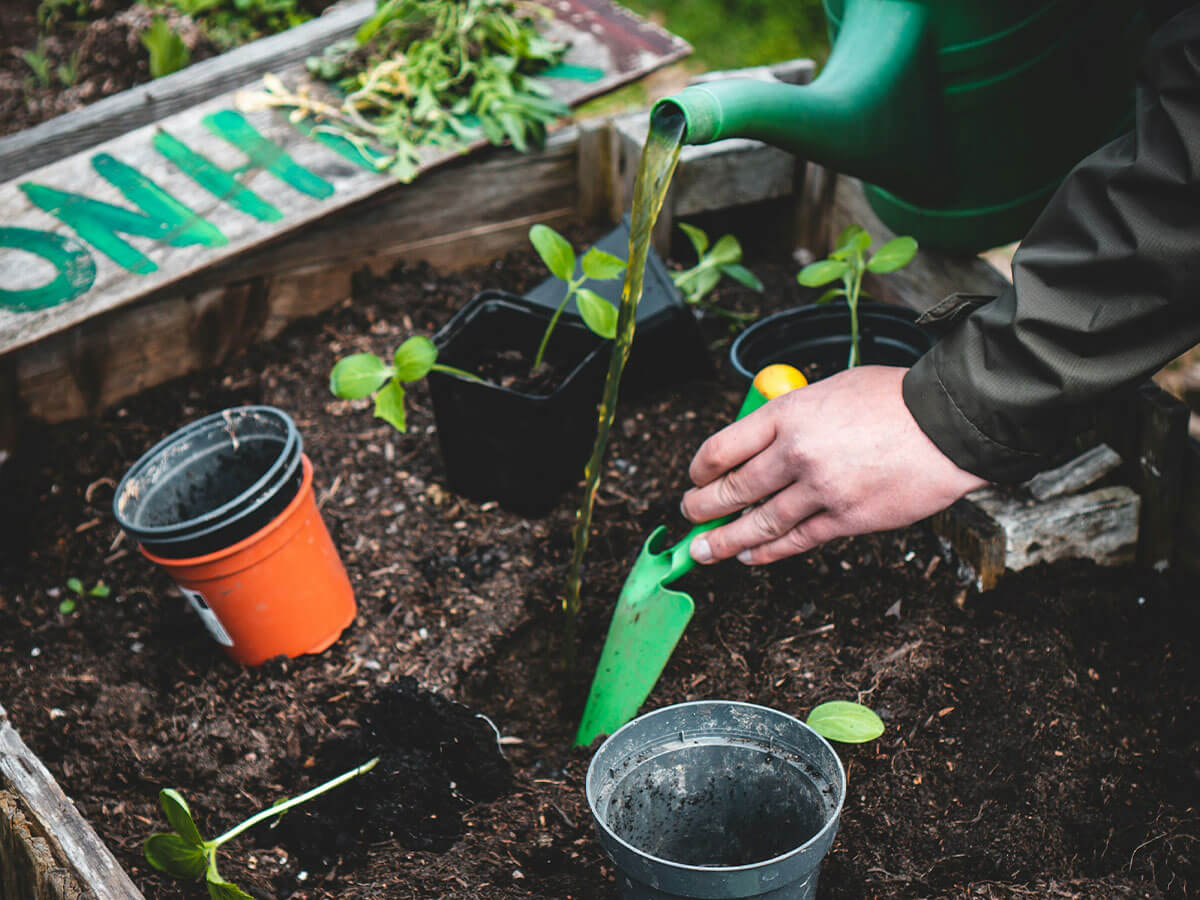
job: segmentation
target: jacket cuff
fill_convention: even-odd
[[[903,399],[918,425],[944,455],[964,470],[992,482],[1019,484],[1050,465],[1050,460],[1044,455],[1009,447],[990,438],[965,413],[940,375],[939,368],[940,345],[936,345],[905,374],[902,386]]]

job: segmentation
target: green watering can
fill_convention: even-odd
[[[866,193],[875,212],[894,232],[914,235],[924,246],[971,253],[1021,238],[1069,169],[1085,156],[1132,126],[1134,70],[1146,32],[1142,2],[1127,0],[823,0],[833,40],[831,56],[817,79],[805,86],[734,79],[690,87],[655,104],[655,116],[674,110],[685,118],[685,143],[702,144],[730,137],[753,137],[867,182]]]

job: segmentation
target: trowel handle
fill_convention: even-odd
[[[785,364],[773,364],[761,370],[755,377],[736,418],[740,419],[758,409],[770,400],[808,384],[805,376],[795,367]],[[696,525],[671,551],[672,560],[671,575],[663,582],[682,575],[691,569],[694,564],[689,552],[692,539],[731,521],[739,514],[733,513],[714,520]]]

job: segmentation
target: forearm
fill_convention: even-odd
[[[1061,444],[1076,433],[1109,391],[1139,380],[1200,340],[1200,6],[1175,18],[1154,38],[1141,74],[1135,133],[1110,144],[1080,164],[1068,177],[1028,235],[1014,261],[1014,287],[966,318],[910,371],[904,382],[905,401],[917,422],[943,452],[964,469],[993,481],[1020,480],[1044,467]]]

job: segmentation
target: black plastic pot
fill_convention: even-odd
[[[546,361],[564,374],[558,386],[549,394],[526,393],[489,382],[474,381],[433,371],[428,378],[447,481],[452,490],[475,500],[495,500],[507,509],[526,515],[543,515],[553,507],[563,491],[580,481],[596,434],[597,408],[608,363],[609,342],[599,339],[581,324],[560,319],[548,347]],[[527,299],[497,291],[485,291],[470,301],[432,338],[439,349],[438,362],[476,373],[482,361],[503,351],[516,350],[532,361],[552,311]]]
[[[765,366],[776,363],[787,363],[801,369],[814,364],[820,372],[831,373],[845,368],[850,350],[850,315],[848,306],[843,302],[819,305],[811,304],[773,314],[751,325],[734,342],[731,349],[731,361],[734,369],[749,382]],[[933,346],[934,337],[916,324],[916,313],[903,307],[873,302],[860,302],[858,308],[860,335],[860,354],[863,364],[878,365],[911,366]]]
[[[638,304],[634,341],[622,380],[621,395],[626,398],[639,396],[656,389],[695,379],[708,378],[714,376],[714,368],[695,316],[671,280],[669,272],[652,247],[647,256],[642,296]],[[629,225],[626,219],[593,246],[625,260],[629,251]],[[553,311],[562,300],[563,286],[559,279],[549,278],[526,295],[529,300]],[[623,278],[602,281],[586,280],[583,286],[594,291],[615,305],[619,304]],[[564,317],[580,323],[577,307],[573,299],[563,312]],[[577,262],[576,277],[582,274],[581,262]]]
[[[244,406],[212,414],[183,427],[154,446],[133,464],[118,486],[113,503],[114,515],[127,534],[154,555],[174,559],[194,558],[230,546],[251,535],[272,521],[295,497],[302,481],[302,439],[292,419],[281,410],[267,406]]]

